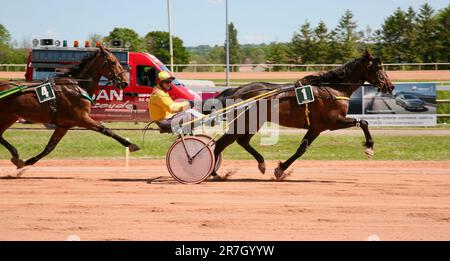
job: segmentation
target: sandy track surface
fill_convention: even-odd
[[[450,162],[376,161],[298,161],[293,166],[294,173],[285,182],[273,182],[271,173],[277,162],[268,162],[269,173],[264,176],[258,173],[254,161],[225,161],[222,172],[235,169],[237,173],[224,182],[205,182],[199,185],[190,186],[178,184],[171,179],[162,160],[134,160],[129,168],[125,168],[120,160],[56,160],[44,161],[31,169],[20,179],[10,179],[6,175],[15,174],[14,170],[7,161],[0,161],[0,240],[64,240],[70,235],[76,235],[83,240],[365,240],[374,234],[382,240],[450,240]]]
[[[417,81],[446,81],[450,80],[450,70],[445,70],[433,71],[388,71],[388,75],[392,81],[406,80]],[[229,75],[232,80],[259,79],[285,79],[288,81],[295,80],[318,72],[234,72]],[[225,79],[225,73],[212,73],[208,72],[200,73],[184,73],[176,73],[176,76],[181,79]],[[24,78],[24,72],[0,72],[0,78],[7,79],[20,79]]]

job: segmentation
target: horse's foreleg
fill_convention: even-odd
[[[277,180],[282,180],[289,174],[285,172],[289,167],[290,167],[293,162],[299,158],[306,152],[308,148],[317,137],[319,136],[320,132],[314,131],[309,129],[301,142],[300,146],[297,150],[294,155],[289,158],[288,160],[283,163],[280,163],[278,167],[275,170],[275,176]]]
[[[41,159],[49,154],[54,150],[57,145],[65,135],[67,133],[68,129],[68,128],[57,127],[51,137],[48,143],[45,148],[41,153],[34,157],[29,159],[25,163],[26,166],[33,165]]]
[[[237,139],[237,143],[241,146],[257,160],[258,164],[258,168],[262,174],[265,174],[266,167],[265,165],[265,161],[262,155],[254,148],[250,145],[250,142],[251,138],[256,134],[245,134]]]
[[[1,118],[0,125],[0,144],[1,144],[10,152],[12,156],[11,161],[18,169],[22,168],[26,165],[25,164],[20,158],[17,149],[4,139],[3,136],[4,131],[8,129],[12,124],[17,121],[18,117],[9,117],[5,118]]]
[[[140,149],[137,145],[133,144],[126,139],[116,134],[112,131],[98,122],[94,120],[88,116],[84,117],[84,122],[78,124],[78,126],[86,128],[100,133],[106,136],[113,138],[124,146],[129,148],[130,152],[134,152],[140,150]]]
[[[364,145],[366,147],[365,151],[366,155],[370,158],[372,158],[374,154],[373,145],[374,147],[374,142],[368,127],[369,125],[367,121],[363,120],[360,121],[360,126],[363,131],[365,135],[366,141]]]
[[[347,128],[358,126],[363,130],[365,137],[366,141],[365,141],[364,145],[366,148],[365,152],[368,157],[371,158],[374,154],[373,148],[374,144],[374,142],[368,127],[369,126],[368,122],[364,120],[360,120],[353,118],[349,118],[345,117],[347,118],[342,118],[338,120],[336,125],[332,130],[342,129]]]

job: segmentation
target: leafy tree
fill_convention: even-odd
[[[212,49],[208,54],[207,56],[209,61],[212,63],[219,64],[224,64],[225,62],[225,49],[221,46],[215,45]]]
[[[0,63],[11,64],[23,64],[27,62],[28,54],[28,49],[13,49],[12,46],[10,33],[8,31],[4,26],[0,24]]]
[[[239,48],[232,47],[231,50],[239,50],[242,57],[238,62],[259,63],[265,60],[269,63],[342,63],[358,56],[363,49],[368,49],[382,56],[384,62],[395,63],[430,62],[450,62],[450,56],[450,5],[435,14],[430,5],[424,4],[417,12],[411,7],[405,10],[398,8],[388,17],[384,21],[380,29],[374,31],[368,26],[364,33],[357,29],[357,24],[354,20],[352,12],[347,10],[340,19],[339,24],[334,30],[329,31],[325,23],[321,21],[314,29],[307,21],[300,26],[289,43],[273,43],[269,45],[244,45]],[[225,59],[225,53],[222,46],[208,47],[203,47],[195,50],[196,54],[205,57],[202,61],[207,61],[211,63],[223,63]],[[230,38],[230,44],[234,41]],[[234,25],[231,31],[235,30]],[[199,60],[197,55],[195,60]]]
[[[192,56],[196,55],[205,56],[212,50],[212,47],[208,45],[198,45],[200,46],[192,47],[187,47],[187,50],[190,54]]]
[[[424,4],[420,9],[417,18],[417,50],[420,57],[423,62],[433,62],[437,60],[437,54],[436,50],[439,49],[440,41],[438,41],[437,28],[437,20],[433,16],[434,11],[432,7],[428,4]],[[447,39],[447,46],[449,39]]]
[[[8,45],[11,39],[10,33],[8,31],[1,23],[0,25],[0,43],[3,44]]]
[[[292,39],[291,46],[291,53],[293,56],[293,62],[298,63],[314,63],[315,58],[314,49],[315,44],[313,41],[313,32],[311,28],[310,24],[307,20],[294,35]]]
[[[237,30],[232,22],[228,25],[229,35],[229,40],[230,60],[230,64],[237,64],[242,63],[242,57],[243,57],[241,48],[237,38]],[[224,47],[226,50],[226,45]]]
[[[150,53],[154,55],[164,63],[166,64],[170,63],[170,46],[169,33],[160,31],[154,31],[148,33],[144,38],[146,45],[146,50]],[[179,37],[173,36],[173,48],[174,64],[185,64],[189,63],[189,53],[184,45],[183,41]]]
[[[266,55],[265,51],[266,45],[264,44],[260,44],[262,45],[244,45],[242,46],[242,50],[244,61],[244,63],[258,64],[265,63],[266,59]]]
[[[20,48],[22,49],[10,49],[6,59],[8,64],[26,64],[27,62],[29,53],[29,49],[25,48]]]
[[[268,47],[266,51],[266,56],[267,60],[266,63],[271,64],[281,64],[288,63],[288,58],[289,48],[287,44],[279,43],[271,43]],[[277,70],[280,67],[276,67]]]
[[[129,42],[131,45],[130,50],[140,52],[145,51],[145,47],[142,40],[139,36],[134,30],[127,28],[114,28],[106,38],[105,40],[108,41],[115,40],[113,39],[122,40],[124,43]]]
[[[437,61],[440,62],[449,62],[450,60],[450,43],[449,45],[450,37],[450,5],[449,5],[438,13],[436,17],[437,27],[437,41],[439,41],[440,45],[441,46],[438,46],[436,51],[438,55],[438,57]]]
[[[314,48],[313,46],[314,53],[315,59],[314,57],[315,62],[313,63],[329,63],[330,61],[330,55],[329,57],[330,49],[329,36],[328,29],[323,21],[320,21],[318,26],[314,29]]]
[[[339,23],[337,27],[334,31],[334,39],[337,43],[337,49],[335,48],[332,49],[335,54],[335,59],[339,62],[345,62],[357,56],[358,56],[359,52],[357,48],[359,42],[363,36],[363,32],[357,31],[357,23],[353,20],[354,14],[348,9],[343,16],[341,16]]]
[[[390,62],[401,62],[406,58],[399,52],[398,45],[403,41],[404,37],[403,27],[406,21],[406,17],[404,11],[399,8],[394,12],[394,14],[385,19],[385,20],[381,30],[379,32],[379,41],[382,42],[382,54],[384,59]]]
[[[10,39],[11,41],[10,35],[7,29],[1,24],[0,25],[0,63],[8,63],[8,56],[10,56],[10,52],[11,52],[9,45]]]

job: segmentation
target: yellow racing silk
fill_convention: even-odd
[[[149,103],[149,111],[151,120],[158,121],[171,118],[176,113],[183,111],[185,107],[190,103],[186,102],[174,102],[169,94],[159,88],[155,88],[150,98]]]

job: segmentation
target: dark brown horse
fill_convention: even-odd
[[[374,58],[366,51],[361,58],[353,60],[334,70],[316,75],[308,76],[298,81],[295,85],[312,85],[315,101],[307,105],[299,105],[294,91],[282,92],[268,99],[269,109],[274,99],[278,99],[278,124],[288,127],[308,129],[307,133],[299,143],[299,147],[292,157],[278,166],[275,171],[276,178],[281,181],[286,175],[286,171],[293,162],[304,154],[313,141],[325,130],[337,130],[357,126],[361,127],[365,135],[366,140],[364,144],[367,156],[372,156],[374,143],[368,128],[368,121],[346,117],[349,107],[349,96],[367,81],[377,87],[379,91],[391,93],[394,87],[383,69],[379,58]],[[216,158],[229,145],[236,141],[258,161],[259,170],[264,174],[265,170],[264,157],[250,145],[250,139],[256,134],[248,131],[250,124],[255,124],[258,131],[266,121],[271,121],[270,112],[267,112],[267,119],[255,119],[245,115],[246,132],[238,135],[235,127],[231,129],[217,141],[214,153]],[[266,83],[251,83],[235,89],[234,91],[226,90],[218,98],[223,102],[227,99],[237,99],[244,100],[272,90],[289,87],[290,85],[281,85]],[[212,173],[213,177],[218,174]]]
[[[35,90],[31,88],[24,91],[13,94],[0,100],[0,142],[4,147],[8,149],[12,156],[11,162],[16,165],[18,169],[34,164],[53,150],[69,129],[76,126],[99,132],[116,140],[124,146],[129,147],[131,151],[136,151],[140,148],[114,133],[100,123],[94,120],[90,116],[91,101],[87,97],[92,97],[96,90],[101,77],[103,76],[115,84],[118,88],[125,88],[128,84],[127,74],[115,56],[107,49],[101,46],[99,50],[84,58],[78,66],[70,70],[67,74],[58,76],[49,80],[52,84],[56,99],[42,103],[38,101]],[[54,124],[56,128],[50,140],[44,150],[36,156],[24,162],[20,158],[17,150],[2,137],[3,133],[14,123],[19,119],[21,118],[35,122]],[[0,82],[0,92],[16,87],[17,84],[9,82]]]

